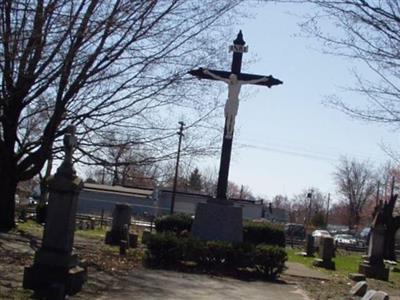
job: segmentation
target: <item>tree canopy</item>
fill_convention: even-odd
[[[400,121],[400,83],[399,79],[400,69],[400,55],[398,50],[400,39],[400,2],[390,0],[377,1],[343,0],[335,1],[307,0],[297,2],[313,4],[317,6],[312,13],[306,16],[306,21],[302,24],[307,33],[323,42],[323,51],[330,54],[343,56],[354,62],[359,62],[371,71],[368,75],[364,72],[354,71],[355,84],[350,86],[349,89],[364,96],[366,103],[358,105],[333,96],[331,101],[337,108],[354,117],[393,125],[397,128]]]
[[[5,0],[0,3],[0,67],[1,71],[0,104],[0,185],[0,227],[8,228],[13,225],[14,195],[17,182],[29,179],[39,173],[48,158],[58,150],[57,141],[64,133],[67,124],[76,124],[79,143],[76,159],[87,164],[107,164],[106,158],[100,152],[106,147],[113,147],[123,144],[147,153],[143,161],[153,161],[170,156],[168,149],[176,130],[168,117],[192,110],[189,126],[205,127],[201,120],[210,116],[219,105],[214,97],[200,98],[200,93],[188,85],[190,79],[183,77],[189,69],[206,63],[211,66],[221,61],[221,39],[232,19],[227,14],[239,4],[240,0],[205,1],[187,0],[160,1],[102,0],[53,0],[17,1]],[[192,146],[193,153],[204,151],[205,147],[194,147],[195,134],[191,143],[188,139],[188,147]],[[114,132],[114,141],[107,138],[110,132]],[[122,165],[131,162],[118,162]]]

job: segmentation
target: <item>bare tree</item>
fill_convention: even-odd
[[[234,182],[230,181],[228,181],[227,196],[229,198],[242,199],[251,200],[255,200],[255,198],[249,186],[244,185],[240,185]]]
[[[198,111],[198,120],[210,115],[218,105],[211,96],[206,101],[190,88],[184,74],[191,68],[207,62],[212,66],[221,58],[217,55],[226,26],[232,18],[224,18],[241,0],[202,1],[190,0],[156,1],[105,0],[51,0],[19,1],[5,0],[0,3],[0,67],[1,71],[0,110],[0,228],[7,230],[14,226],[15,194],[17,183],[31,178],[40,172],[53,151],[57,152],[58,139],[62,136],[66,125],[71,123],[77,126],[80,145],[76,158],[89,164],[102,162],[97,159],[96,151],[100,148],[106,132],[126,130],[138,138],[133,142],[143,145],[155,140],[160,141],[160,145],[167,144],[168,137],[174,135],[175,128],[170,128],[165,121],[177,107],[181,113],[194,108]],[[193,117],[190,125],[198,124]]]
[[[359,224],[362,211],[368,201],[374,196],[376,184],[376,180],[371,166],[366,162],[360,162],[343,157],[336,168],[334,176],[338,191],[343,197],[346,200],[349,213],[348,224],[349,228],[353,228],[354,226]]]
[[[325,197],[321,191],[318,188],[313,187],[305,189],[300,193],[296,195],[290,200],[291,204],[291,209],[292,219],[295,219],[299,223],[309,223],[313,215],[325,211],[326,207],[325,201]]]
[[[351,116],[370,121],[388,123],[398,128],[400,120],[400,86],[399,77],[400,71],[399,67],[400,63],[399,43],[400,39],[400,2],[389,0],[378,1],[362,0],[341,0],[337,1],[323,0],[292,1],[294,2],[309,3],[316,5],[311,14],[306,16],[307,21],[303,23],[303,27],[311,36],[316,37],[323,42],[323,49],[326,53],[343,56],[353,61],[360,62],[369,68],[372,72],[367,78],[355,70],[354,73],[357,84],[349,89],[364,96],[367,101],[365,105],[357,107],[336,97],[332,97],[332,102],[335,106]],[[331,26],[335,26],[335,30],[328,30]]]

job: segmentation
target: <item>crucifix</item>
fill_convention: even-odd
[[[238,110],[239,102],[239,95],[242,84],[255,84],[269,87],[284,83],[270,75],[268,76],[257,75],[253,74],[241,73],[242,55],[249,50],[248,49],[243,38],[242,32],[240,30],[237,37],[229,48],[233,55],[232,63],[230,72],[215,70],[210,70],[201,68],[189,71],[190,74],[201,79],[219,80],[228,84],[228,98],[225,105],[225,123],[219,173],[217,189],[217,199],[222,200],[226,200],[227,187],[232,145],[233,134],[234,130],[235,118]]]

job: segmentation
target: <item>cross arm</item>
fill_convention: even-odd
[[[188,72],[188,74],[189,74],[196,77],[200,79],[220,80],[222,79],[228,79],[231,73],[223,71],[213,70],[207,70],[209,71],[208,73],[210,74],[206,74],[204,71],[208,69],[200,68],[199,69],[195,69]],[[211,72],[214,76],[210,75]],[[217,79],[218,77],[221,78],[221,79]]]
[[[266,76],[257,75],[244,73],[239,73],[241,74],[236,74],[239,81],[242,81],[242,83],[248,83],[265,86],[271,87],[275,85],[284,84],[281,80],[274,78],[272,75]],[[187,73],[198,78],[202,79],[219,80],[204,73],[203,67],[198,69],[193,69]],[[209,70],[214,74],[220,77],[228,79],[231,72],[222,71],[216,70]]]
[[[275,85],[279,85],[284,83],[280,80],[275,78],[271,75],[267,76],[257,75],[244,73],[240,73],[238,77],[238,81],[239,80],[241,84],[252,84],[266,86],[270,88],[271,87]]]

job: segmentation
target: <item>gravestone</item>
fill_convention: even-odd
[[[320,258],[314,260],[314,266],[321,267],[334,270],[335,268],[335,262],[331,261],[334,255],[334,248],[335,250],[333,239],[332,237],[322,237],[320,242],[319,249],[319,254]]]
[[[235,120],[238,111],[239,103],[239,95],[241,86],[245,84],[255,84],[269,87],[283,83],[270,75],[268,76],[241,73],[242,56],[244,52],[247,52],[247,47],[241,31],[240,31],[229,50],[233,52],[233,57],[230,72],[215,70],[209,70],[201,68],[196,70],[192,70],[188,73],[201,79],[206,79],[215,80],[226,83],[228,87],[228,98],[225,105],[225,122],[219,173],[218,177],[217,192],[216,198],[210,199],[205,203],[198,203],[196,210],[195,217],[192,228],[192,234],[203,240],[218,240],[236,242],[240,242],[243,240],[242,207],[234,207],[233,202],[226,198],[227,188]]]
[[[77,255],[73,254],[73,246],[76,217],[76,212],[79,193],[83,186],[82,180],[76,176],[72,161],[72,157],[73,149],[76,143],[74,134],[76,129],[72,126],[69,126],[64,137],[65,158],[55,175],[47,179],[49,193],[49,197],[46,223],[44,229],[41,248],[35,253],[33,266],[24,269],[23,287],[34,290],[36,294],[49,299],[64,299],[66,294],[72,295],[80,291],[87,277],[87,269],[80,266]]]
[[[366,276],[364,274],[356,273],[349,273],[347,277],[353,281],[357,282],[364,281],[366,280]]]
[[[315,252],[314,245],[314,236],[313,238],[312,234],[307,234],[306,241],[306,256],[314,256],[314,250]]]
[[[113,212],[112,229],[106,233],[105,240],[105,244],[116,245],[120,245],[122,241],[126,241],[129,246],[133,248],[137,246],[137,235],[129,233],[130,226],[131,222],[131,208],[128,204],[122,203],[117,203],[114,208]]]
[[[361,299],[362,300],[389,300],[389,296],[386,292],[373,290],[369,290]]]
[[[388,281],[389,277],[389,268],[386,267],[383,260],[384,250],[384,241],[385,227],[383,218],[384,216],[380,210],[376,215],[372,224],[371,229],[371,234],[369,242],[367,259],[360,263],[359,268],[359,273],[363,273],[366,277],[373,278]]]
[[[362,297],[366,294],[368,287],[368,285],[366,281],[361,281],[359,282],[358,282],[352,287],[350,291],[350,295],[355,296]]]

